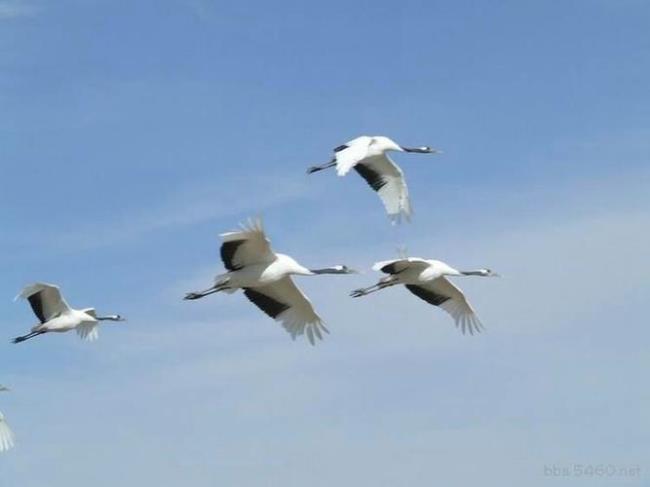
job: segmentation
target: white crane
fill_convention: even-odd
[[[87,308],[79,310],[71,308],[62,296],[58,286],[45,283],[35,283],[25,287],[17,297],[27,299],[40,323],[34,326],[29,334],[15,338],[13,343],[19,343],[39,335],[52,332],[65,332],[75,329],[82,340],[93,341],[98,338],[98,326],[100,321],[125,321],[120,315],[97,316],[95,308]]]
[[[401,146],[386,136],[360,136],[334,149],[334,158],[326,164],[311,167],[307,170],[309,174],[335,166],[338,176],[345,176],[353,167],[360,176],[364,178],[371,188],[377,192],[383,203],[390,218],[393,223],[400,222],[403,217],[409,222],[411,214],[411,208],[408,191],[403,171],[386,153],[391,151],[434,154],[441,152],[429,147],[419,147],[413,148]]]
[[[268,316],[280,322],[293,339],[300,335],[306,334],[311,344],[315,345],[315,338],[322,339],[322,332],[328,332],[321,319],[316,313],[310,301],[291,280],[291,275],[310,276],[324,274],[349,274],[355,272],[343,265],[319,269],[309,269],[297,263],[293,258],[273,251],[266,236],[260,218],[241,225],[241,230],[222,234],[221,257],[227,272],[216,277],[214,285],[203,291],[186,293],[185,300],[194,300],[221,291],[231,294],[241,288],[247,298]]]
[[[411,257],[379,262],[373,266],[373,270],[384,272],[389,275],[380,280],[376,285],[352,291],[351,297],[360,297],[394,285],[403,284],[413,294],[432,305],[440,307],[454,319],[456,326],[462,330],[463,334],[467,331],[471,334],[480,331],[483,327],[475,312],[462,291],[449,281],[445,276],[469,276],[498,277],[498,275],[489,269],[481,269],[470,271],[459,271],[440,261]]]
[[[0,452],[6,451],[14,446],[14,436],[11,430],[6,422],[4,416],[0,411]],[[8,391],[8,388],[0,385],[0,392]]]

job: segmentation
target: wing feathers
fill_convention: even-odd
[[[97,340],[99,336],[99,323],[82,323],[76,327],[76,331],[79,337],[83,340],[91,342]]]
[[[329,333],[321,319],[315,312],[311,303],[288,276],[274,283],[266,286],[252,289],[248,288],[244,290],[245,294],[261,311],[281,323],[294,340],[298,336],[305,334],[313,346],[317,339],[323,339],[323,332]]]
[[[403,218],[408,221],[412,213],[408,191],[403,172],[396,163],[384,154],[384,155],[367,158],[362,164],[358,164],[355,168],[377,193],[382,201],[389,216],[393,222],[400,222]]]
[[[407,289],[420,298],[435,306],[439,307],[449,314],[454,320],[456,327],[460,329],[463,334],[469,332],[470,334],[479,333],[484,327],[473,309],[465,297],[462,291],[444,277],[440,277],[421,285],[406,285]]]
[[[371,138],[367,136],[361,136],[335,149],[336,171],[339,176],[344,176],[360,161],[366,158],[370,144]]]
[[[8,450],[14,446],[14,436],[11,430],[4,419],[3,415],[0,412],[0,452]]]
[[[222,234],[223,243],[220,250],[221,257],[225,267],[231,271],[240,269],[246,266],[271,262],[276,258],[270,246],[270,242],[266,236],[260,219],[251,219],[245,224],[240,224],[241,230]]]
[[[389,274],[395,274],[400,272],[409,267],[424,268],[429,266],[429,262],[423,259],[414,257],[409,258],[388,260],[375,263],[372,267],[373,270],[383,272]]]
[[[249,300],[270,317],[274,319],[283,312],[290,308],[289,306],[272,298],[265,294],[258,292],[251,288],[244,288],[244,293]]]
[[[15,299],[22,298],[27,299],[35,315],[43,323],[70,310],[69,306],[61,294],[60,289],[55,285],[44,283],[35,283],[25,287]]]

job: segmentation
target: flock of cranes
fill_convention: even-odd
[[[233,293],[241,289],[247,299],[267,315],[281,324],[293,339],[304,334],[312,345],[329,332],[310,301],[294,283],[291,276],[315,276],[327,274],[351,274],[356,272],[344,265],[312,269],[305,267],[289,256],[273,251],[260,219],[251,219],[238,230],[222,234],[220,253],[226,272],[216,276],[212,285],[204,290],[186,293],[184,300],[196,300],[218,292]],[[371,269],[387,274],[374,285],[352,291],[349,296],[357,298],[397,285],[403,285],[417,297],[447,312],[464,335],[478,333],[483,327],[475,312],[462,291],[447,278],[451,276],[469,276],[494,277],[499,275],[488,269],[460,271],[441,261],[412,257],[377,262]],[[411,216],[411,205],[403,170],[386,154],[391,151],[431,154],[440,152],[428,147],[404,148],[385,136],[361,136],[337,147],[330,162],[309,168],[309,174],[335,166],[338,176],[345,176],[352,168],[377,192],[392,222],[409,221]],[[26,299],[39,322],[26,334],[13,339],[13,343],[19,343],[47,333],[60,333],[75,330],[81,339],[90,341],[97,340],[99,324],[105,321],[120,322],[125,320],[119,315],[98,316],[94,308],[75,309],[70,307],[56,285],[38,282],[25,287],[16,298]],[[11,448],[14,443],[13,434],[0,412],[0,452]],[[0,392],[7,391],[6,387],[0,386]]]

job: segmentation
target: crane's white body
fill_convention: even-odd
[[[310,276],[315,274],[300,264],[288,255],[277,253],[275,259],[267,263],[254,264],[222,274],[218,275],[214,281],[218,282],[227,278],[229,288],[224,291],[233,292],[242,288],[254,288],[266,286],[274,283],[286,277],[293,275],[297,275]]]
[[[62,295],[58,286],[46,283],[35,283],[24,288],[15,299],[22,298],[27,299],[40,322],[31,328],[32,335],[47,333],[61,333],[76,330],[80,338],[92,342],[98,338],[98,327],[101,320],[123,321],[119,315],[112,315],[98,318],[94,308],[76,309],[70,307]]]
[[[480,331],[483,327],[475,312],[462,291],[448,280],[446,276],[465,276],[472,275],[488,277],[498,275],[487,269],[481,269],[474,271],[460,271],[441,261],[414,257],[379,262],[373,265],[373,270],[385,272],[388,276],[379,281],[377,285],[353,291],[351,296],[359,297],[393,285],[404,285],[411,292],[421,299],[444,310],[453,318],[456,325],[464,334],[467,330],[471,334]]]
[[[14,446],[14,435],[12,431],[8,425],[2,413],[0,411],[0,452],[8,450]],[[0,385],[0,391],[9,391],[6,387]]]
[[[347,142],[335,150],[336,170],[338,176],[344,176],[358,164],[367,159],[375,157],[384,157],[388,151],[392,150],[397,151],[403,151],[394,141],[386,137],[378,136],[361,136]]]
[[[241,230],[222,234],[221,258],[228,272],[216,276],[214,286],[204,291],[187,293],[185,299],[198,299],[216,292],[232,293],[241,289],[249,300],[270,317],[280,322],[293,338],[305,334],[313,345],[316,338],[322,339],[323,333],[328,331],[309,300],[292,281],[291,275],[311,276],[321,273],[334,273],[341,274],[351,272],[344,265],[318,270],[311,270],[301,265],[289,256],[273,252],[263,229],[262,223],[260,219],[249,221],[247,225],[242,225]]]
[[[373,265],[372,269],[376,271],[381,271],[381,269],[388,265],[394,264],[398,266],[400,270],[396,276],[400,284],[421,284],[429,282],[444,276],[458,276],[463,275],[457,270],[442,261],[427,259],[423,259],[415,257],[399,259],[378,262]]]
[[[44,323],[40,323],[32,327],[30,331],[37,332],[35,331],[57,332],[59,333],[66,332],[77,329],[80,326],[95,326],[98,322],[98,320],[84,311],[75,309],[71,309],[63,314]]]
[[[355,169],[378,194],[383,203],[391,221],[398,222],[403,219],[410,220],[412,212],[408,189],[403,171],[387,154],[391,151],[404,152],[435,153],[440,152],[428,147],[408,148],[401,146],[391,139],[384,136],[360,136],[345,143],[335,149],[334,158],[330,164],[312,167],[308,172],[314,172],[335,164],[338,176],[345,176],[350,170]]]

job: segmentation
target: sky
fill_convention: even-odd
[[[0,456],[0,487],[215,486],[388,486],[405,485],[650,486],[650,390],[647,384],[649,326],[644,309],[650,290],[650,91],[650,3],[638,0],[499,1],[424,0],[229,2],[206,0],[0,0],[0,339],[0,383],[12,389],[0,397],[0,407],[16,434],[16,448]],[[344,263],[362,271],[359,275],[296,278],[332,332],[317,347],[291,337],[237,293],[183,303],[184,292],[204,288],[221,269],[218,235],[259,214],[275,247],[312,268]],[[445,314],[397,287],[356,301],[347,297],[350,290],[376,282],[371,263],[395,257],[401,245],[413,256],[440,259],[462,270],[488,266],[504,276],[500,279],[460,278],[455,281],[466,292],[487,329],[480,336],[462,336]],[[329,160],[332,148],[361,134],[386,135],[405,145],[429,145],[444,151],[441,155],[396,154],[410,187],[414,212],[412,224],[391,227],[378,199],[355,174],[339,179],[331,171],[306,176],[306,167]],[[98,342],[83,343],[73,334],[40,337],[18,346],[9,342],[36,322],[27,304],[11,301],[24,285],[36,281],[57,282],[72,306],[123,314],[128,322],[102,326]]]

